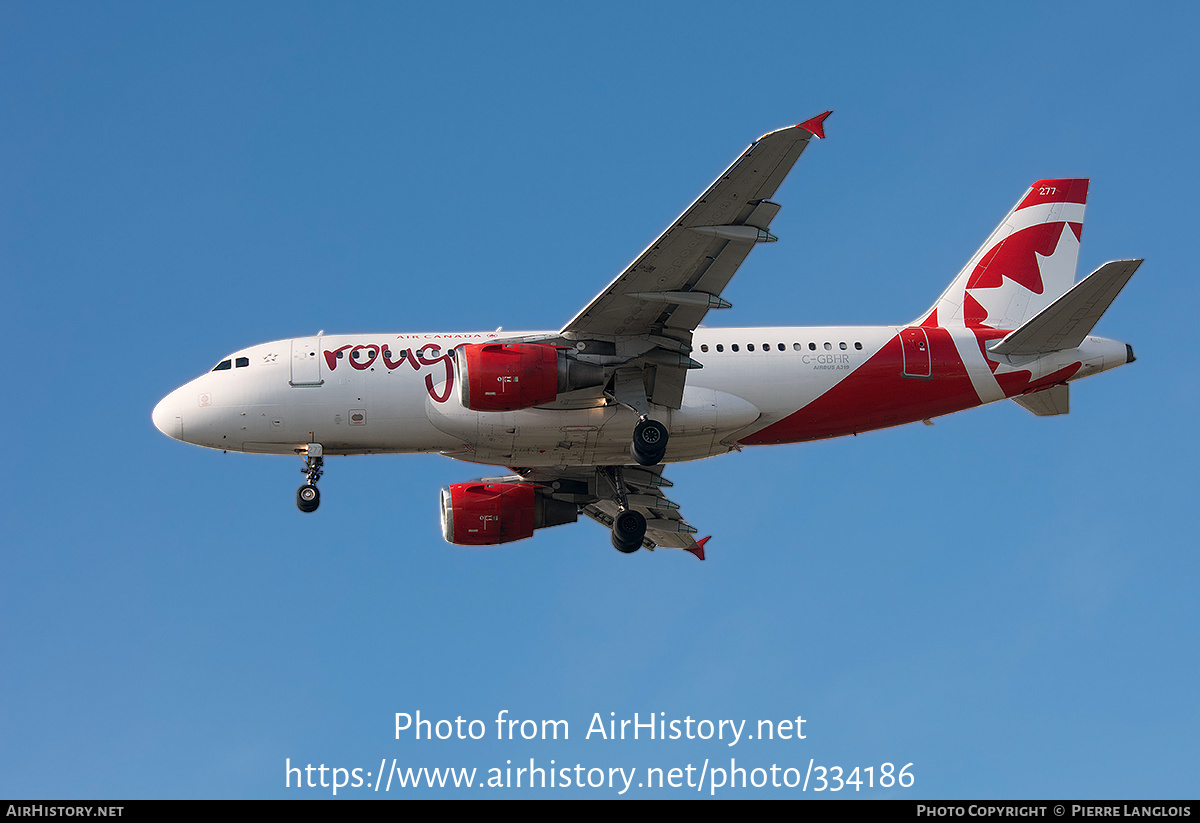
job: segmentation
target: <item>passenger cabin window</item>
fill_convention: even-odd
[[[702,344],[701,347],[701,351],[704,352],[708,352],[709,348],[707,344]]]
[[[723,352],[724,348],[723,344],[717,344],[716,347],[716,351],[719,352]]]
[[[237,368],[246,367],[249,365],[249,357],[240,357],[235,360],[235,365]]]
[[[232,366],[232,360],[228,359],[223,361],[222,361],[214,367],[211,371],[216,372],[214,371],[229,370]]]

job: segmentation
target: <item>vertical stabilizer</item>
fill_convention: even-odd
[[[1089,181],[1085,179],[1048,179],[1035,182],[971,259],[921,322],[924,326],[1011,329],[1019,327],[1070,289],[1074,281]]]

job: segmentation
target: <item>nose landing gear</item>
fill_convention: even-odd
[[[319,505],[319,491],[315,485],[309,484],[305,484],[298,489],[296,497],[297,505],[300,511],[308,513],[314,511]]]
[[[297,490],[296,497],[297,506],[302,512],[309,513],[314,511],[319,507],[320,497],[316,484],[323,472],[323,459],[321,446],[317,444],[309,444],[305,458],[305,466],[301,471],[306,474],[307,482]]]

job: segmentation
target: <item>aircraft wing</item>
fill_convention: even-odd
[[[738,159],[595,299],[564,327],[561,334],[568,339],[613,341],[638,336],[648,337],[646,365],[655,369],[655,377],[646,381],[652,402],[678,409],[687,369],[699,366],[688,359],[692,333],[710,309],[730,307],[719,295],[756,243],[775,241],[767,228],[781,206],[769,201],[813,136],[824,137],[823,122],[830,111],[800,124],[769,133],[755,141]]]
[[[498,478],[485,478],[480,482],[520,482],[537,486],[541,494],[557,499],[576,503],[580,512],[609,528],[621,509],[620,500],[623,494],[625,507],[639,511],[647,520],[647,530],[642,546],[648,549],[663,548],[680,548],[704,560],[704,545],[709,538],[695,539],[696,529],[683,518],[678,505],[667,498],[662,489],[672,484],[662,476],[662,466],[630,467],[529,468],[517,469],[518,475]]]

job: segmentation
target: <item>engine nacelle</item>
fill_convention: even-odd
[[[441,491],[441,518],[443,535],[447,542],[462,545],[491,545],[529,538],[537,528],[577,521],[577,506],[573,503],[553,499],[530,484],[477,481],[452,485]]]
[[[605,381],[602,366],[580,361],[566,349],[542,344],[486,343],[460,346],[455,353],[460,401],[463,407],[477,411],[513,411],[553,402],[560,393],[600,385]]]

